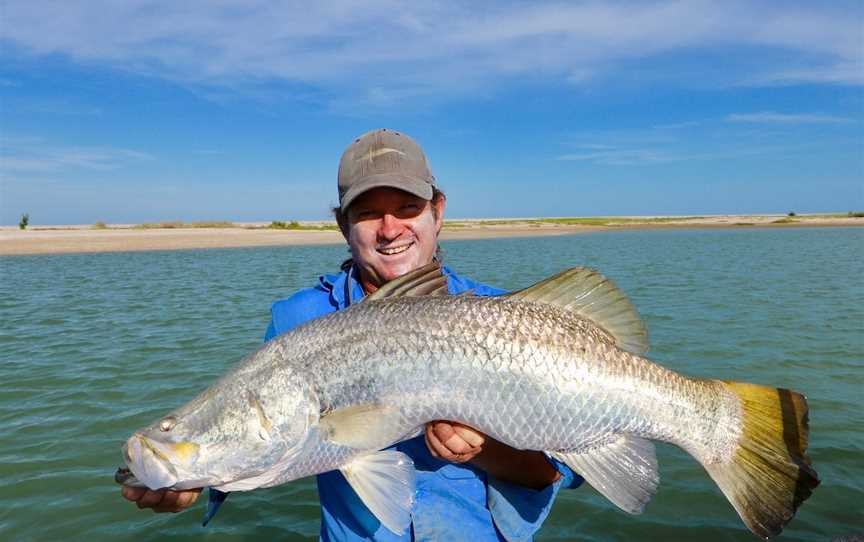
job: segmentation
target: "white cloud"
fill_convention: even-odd
[[[564,154],[556,157],[556,160],[563,161],[585,161],[608,165],[627,165],[644,164],[679,161],[688,159],[687,157],[679,156],[675,156],[662,151],[647,149],[611,149],[589,152]]]
[[[720,160],[736,160],[752,157],[812,154],[817,156],[829,147],[834,152],[854,152],[859,155],[860,138],[852,136],[832,139],[814,138],[809,130],[789,129],[795,125],[841,124],[856,122],[851,119],[815,113],[797,114],[784,114],[773,112],[731,114],[721,118],[707,118],[676,123],[655,125],[647,128],[576,131],[564,136],[561,146],[568,151],[553,157],[558,161],[580,162],[613,166],[647,166],[682,162]]]
[[[787,114],[768,111],[753,113],[736,113],[728,115],[725,120],[729,122],[770,124],[843,124],[853,122],[853,120],[848,118],[814,113],[794,114]]]
[[[226,86],[274,81],[313,86],[329,96],[349,96],[361,103],[384,107],[415,97],[493,91],[499,82],[513,77],[550,78],[575,85],[591,84],[599,76],[614,76],[626,62],[708,49],[749,49],[755,55],[766,53],[757,66],[735,63],[733,54],[717,76],[719,84],[785,84],[791,82],[862,84],[861,5],[770,3],[671,0],[655,2],[511,3],[485,2],[405,3],[392,0],[357,2],[176,2],[165,0],[129,0],[122,2],[5,2],[2,40],[16,48],[36,55],[61,54],[80,62],[102,64],[164,78]]]
[[[790,85],[804,83],[847,84],[864,85],[864,64],[860,61],[851,61],[807,67],[790,67],[752,77],[747,83],[759,86],[769,86]]]
[[[93,146],[57,146],[49,144],[40,138],[30,137],[4,137],[0,141],[0,174],[6,175],[11,172],[23,172],[38,173],[62,171],[70,169],[109,170],[131,163],[154,159],[149,153],[130,149]]]
[[[684,121],[676,123],[660,124],[651,127],[652,130],[661,131],[672,131],[683,130],[693,128],[701,125],[703,121]]]
[[[45,99],[33,100],[28,99],[26,100],[20,100],[20,110],[34,113],[69,116],[100,116],[104,113],[100,107],[78,105],[61,100],[43,100]]]

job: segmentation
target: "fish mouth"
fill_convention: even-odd
[[[135,478],[152,490],[171,487],[176,484],[179,478],[175,467],[170,458],[171,452],[167,449],[168,445],[151,440],[144,436],[136,433],[123,445],[123,456],[125,461]]]
[[[146,487],[132,474],[131,470],[125,467],[119,467],[115,473],[114,478],[115,482],[121,485],[132,487]]]

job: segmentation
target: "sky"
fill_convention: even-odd
[[[448,196],[448,218],[499,217],[864,212],[864,2],[617,1],[603,2],[306,2],[125,0],[121,2],[0,0],[0,224],[16,224],[25,211],[34,225],[216,220],[251,221],[326,219],[337,200],[336,177],[340,153],[359,134],[384,126],[411,135],[424,147],[439,185]]]

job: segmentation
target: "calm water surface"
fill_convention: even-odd
[[[204,498],[189,513],[155,516],[123,501],[111,477],[120,462],[120,445],[131,431],[184,402],[262,341],[271,301],[313,284],[320,273],[335,270],[346,255],[344,247],[329,246],[6,257],[0,260],[0,540],[250,540],[267,536],[288,540],[315,539],[318,528],[317,498],[312,480],[232,496],[210,527],[200,528]],[[572,265],[594,266],[612,278],[630,295],[649,325],[652,341],[651,359],[692,375],[772,384],[804,391],[811,404],[811,456],[823,482],[779,540],[825,540],[864,531],[864,439],[861,408],[864,375],[864,229],[829,229],[628,231],[545,238],[448,242],[445,262],[470,277],[505,288],[520,288]],[[562,492],[538,540],[755,540],[699,465],[678,449],[660,444],[661,489],[642,516],[627,516],[588,487]]]

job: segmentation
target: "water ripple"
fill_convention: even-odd
[[[200,529],[201,506],[180,516],[143,514],[121,499],[111,477],[120,460],[119,446],[131,431],[190,398],[261,341],[272,301],[316,282],[319,273],[336,271],[346,249],[330,246],[15,257],[0,257],[0,533],[4,540],[92,539],[101,540],[197,539],[244,540],[270,537],[288,540],[316,539],[318,530],[318,502],[312,479],[234,496],[211,527]],[[446,242],[446,263],[470,277],[506,288],[517,289],[574,264],[599,268],[631,296],[650,328],[653,360],[688,374],[781,385],[805,391],[811,404],[811,454],[824,482],[783,535],[782,540],[825,540],[861,529],[861,451],[864,447],[859,391],[864,387],[864,238],[860,229],[631,231],[547,238]],[[642,516],[623,515],[590,488],[562,492],[538,540],[752,540],[732,509],[698,464],[678,449],[660,444],[661,488]]]

